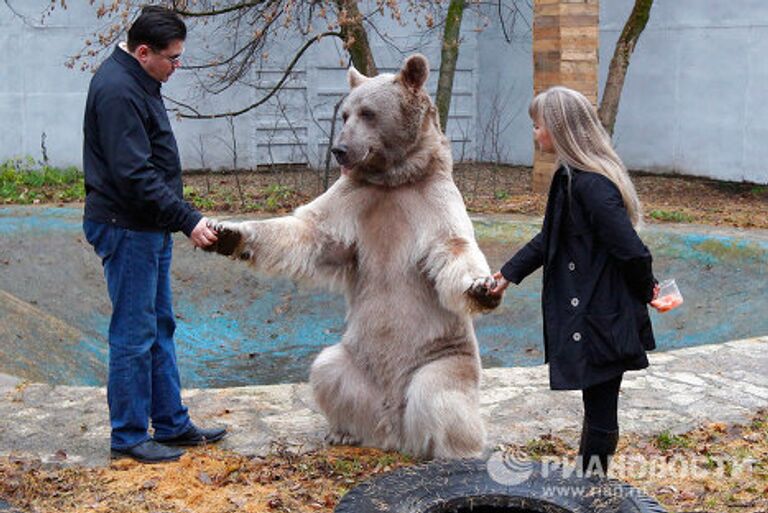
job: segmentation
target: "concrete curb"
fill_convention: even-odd
[[[664,431],[681,432],[705,422],[744,422],[758,409],[768,407],[768,335],[749,339],[652,354],[649,370],[626,373],[620,401],[620,422],[623,433],[649,434]],[[109,430],[105,388],[61,386],[23,382],[11,376],[0,375],[0,455],[40,459],[44,462],[68,465],[102,466],[108,463]],[[281,445],[303,452],[322,446],[326,424],[322,416],[315,411],[307,383],[214,389],[184,390],[184,398],[195,420],[202,425],[224,425],[231,433],[221,446],[242,454],[264,454]],[[522,443],[546,433],[556,434],[574,443],[579,432],[582,412],[580,392],[550,392],[546,366],[484,369],[480,408],[488,429],[488,444]]]

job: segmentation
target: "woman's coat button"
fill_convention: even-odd
[[[576,268],[576,266],[574,262],[569,262],[568,264],[568,268],[570,271],[574,271]]]
[[[578,306],[580,302],[578,298],[575,297],[571,299],[571,304],[573,307],[577,307]]]
[[[579,342],[581,339],[581,335],[579,332],[575,332],[572,336],[572,337],[574,341]]]

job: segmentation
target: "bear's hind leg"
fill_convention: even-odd
[[[479,365],[473,357],[461,355],[444,358],[425,365],[415,373],[406,391],[406,408],[403,421],[404,449],[415,456],[422,458],[462,458],[479,456],[483,450],[485,442],[485,431],[479,410]]]
[[[326,440],[331,444],[356,445],[360,444],[373,445],[381,445],[375,434],[382,415],[382,406],[383,394],[376,392],[372,383],[355,365],[344,347],[340,343],[325,349],[317,356],[311,367],[309,380],[313,391],[315,402],[330,424],[329,431]]]

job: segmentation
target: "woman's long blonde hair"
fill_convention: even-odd
[[[595,172],[604,175],[618,187],[633,226],[639,226],[642,222],[642,207],[633,184],[625,166],[613,148],[609,137],[602,125],[595,109],[589,100],[579,92],[565,87],[557,86],[548,89],[534,97],[529,108],[529,115],[535,123],[542,124],[550,134],[559,163],[583,170]]]

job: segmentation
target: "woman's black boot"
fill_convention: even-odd
[[[579,451],[579,461],[584,476],[593,476],[606,477],[611,456],[614,454],[618,442],[619,434],[619,430],[604,430],[587,425],[586,421],[583,427]]]

